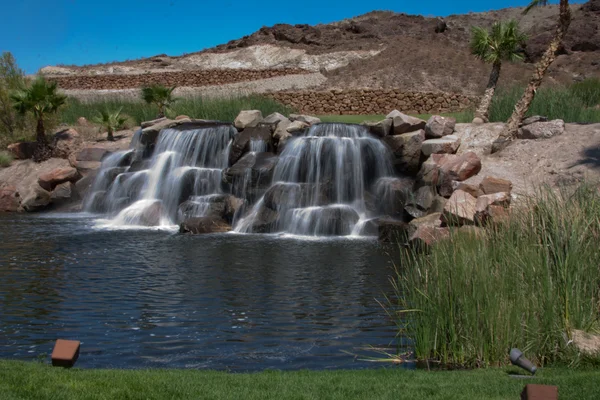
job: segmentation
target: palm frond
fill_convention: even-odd
[[[526,8],[524,9],[523,14],[527,14],[532,9],[539,6],[544,6],[548,4],[549,2],[549,0],[532,0]]]

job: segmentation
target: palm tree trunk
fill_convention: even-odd
[[[114,141],[113,130],[110,128],[109,127],[107,134],[107,140],[110,141]]]
[[[47,141],[43,119],[43,116],[39,116],[37,120],[36,133],[36,140],[39,145],[47,145]]]
[[[556,58],[556,53],[566,34],[571,21],[571,14],[568,0],[560,0],[559,13],[559,24],[556,29],[554,37],[540,60],[536,65],[533,75],[522,97],[516,105],[504,131],[501,134],[496,145],[496,151],[504,148],[509,141],[515,138],[521,122],[529,109],[537,90],[540,86],[547,70],[552,63]]]
[[[491,104],[499,78],[501,69],[501,61],[497,61],[493,63],[492,69],[486,89],[482,98],[480,104],[475,113],[475,118],[479,118],[485,122],[489,122],[489,111]]]

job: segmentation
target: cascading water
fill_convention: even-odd
[[[370,216],[366,201],[366,191],[379,179],[393,174],[389,150],[381,141],[371,136],[365,127],[356,125],[334,124],[319,124],[314,126],[303,136],[294,138],[287,143],[275,168],[272,185],[264,196],[257,202],[248,215],[238,221],[234,229],[238,232],[283,232],[301,235],[344,235],[359,234],[364,223]]]
[[[165,129],[160,132],[152,158],[146,161],[142,160],[144,149],[139,146],[141,132],[133,137],[131,150],[112,154],[105,159],[85,204],[85,210],[92,212],[105,212],[114,217],[110,222],[114,225],[172,225],[178,222],[179,205],[188,200],[185,216],[202,216],[206,208],[201,204],[210,202],[210,195],[217,195],[221,193],[222,170],[227,167],[228,154],[231,141],[236,132],[230,124],[212,124],[187,130]]]

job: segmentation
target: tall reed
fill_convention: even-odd
[[[241,109],[259,109],[265,116],[273,112],[279,112],[283,114],[289,114],[293,110],[269,98],[257,95],[239,97],[221,98],[183,97],[173,104],[168,116],[186,115],[193,118],[227,121],[233,121]],[[68,124],[75,124],[79,117],[84,117],[88,120],[98,115],[99,110],[117,110],[122,107],[122,113],[132,118],[137,124],[156,118],[158,111],[156,106],[147,104],[141,101],[131,100],[109,99],[98,97],[97,101],[82,102],[74,98],[70,98],[68,104],[61,113],[62,122]]]
[[[567,345],[572,329],[598,330],[600,313],[600,195],[597,187],[585,184],[576,190],[557,193],[545,188],[524,207],[514,212],[509,222],[487,229],[481,237],[453,231],[450,239],[436,244],[427,255],[407,249],[402,249],[395,285],[397,307],[394,315],[401,335],[408,337],[417,359],[432,360],[448,365],[472,367],[508,364],[508,349],[518,347],[540,365],[557,361],[573,361],[572,345]]]

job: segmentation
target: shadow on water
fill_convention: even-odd
[[[230,234],[191,236],[156,230],[99,230],[90,217],[37,217],[13,215],[0,217],[0,315],[0,338],[0,358],[35,359],[40,353],[50,353],[55,338],[82,340],[81,367],[171,367],[243,370],[321,368],[362,368],[380,365],[357,360],[351,355],[368,346],[388,347],[394,343],[395,329],[377,302],[391,291],[389,280],[394,249],[383,248],[373,239],[343,239],[301,240],[263,235]]]

